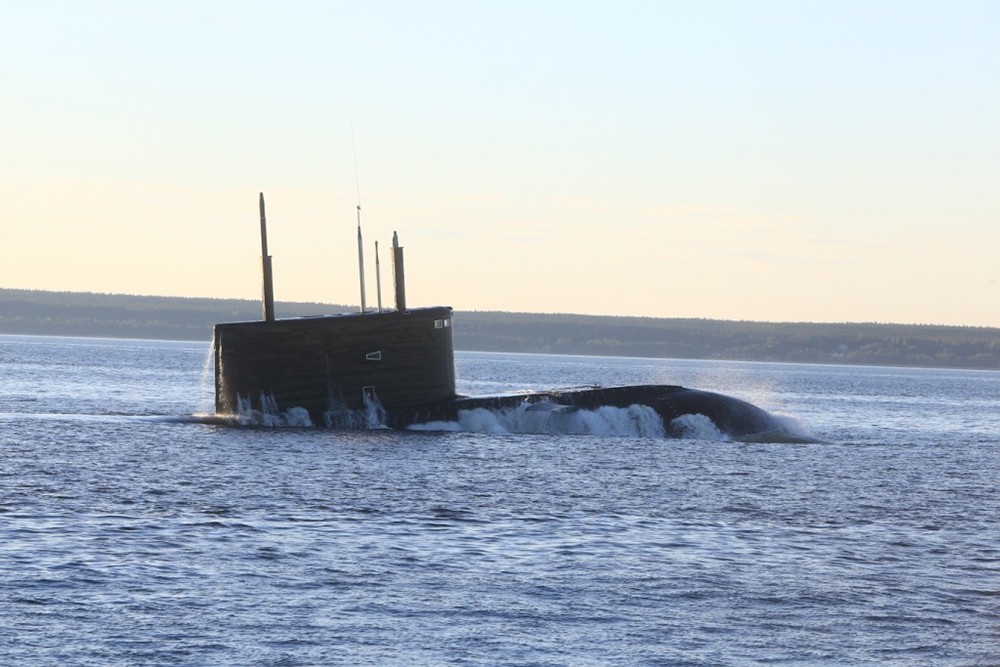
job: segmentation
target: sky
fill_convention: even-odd
[[[376,303],[375,242],[379,243],[384,304],[392,305],[390,247],[393,230],[406,250],[407,305],[477,310],[806,322],[886,322],[1000,327],[1000,2],[850,1],[483,1],[106,1],[0,0],[0,230],[0,288],[258,299],[261,291],[258,192],[265,194],[276,300],[358,305],[357,206],[361,202],[369,307]]]

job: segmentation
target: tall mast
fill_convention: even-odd
[[[357,207],[357,216],[358,220],[357,231],[358,253],[360,288],[360,312],[365,314],[366,310],[365,284],[363,242],[360,219],[361,211],[360,203]]]
[[[260,223],[261,229],[262,261],[263,285],[262,304],[264,321],[273,322],[275,318],[274,311],[274,303],[272,273],[272,258],[268,253],[267,240],[265,206],[263,193],[261,192],[259,198]]]
[[[375,241],[375,258],[376,274],[377,296],[378,312],[383,313],[381,288],[380,267],[378,248],[378,241]]]
[[[406,311],[405,283],[403,249],[399,244],[397,233],[394,230],[392,239],[393,253],[393,268],[395,295],[396,305],[397,311],[402,312]]]

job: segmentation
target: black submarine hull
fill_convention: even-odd
[[[392,247],[396,309],[383,311],[380,298],[377,313],[365,308],[362,239],[358,206],[358,240],[362,306],[357,313],[306,318],[275,318],[263,193],[259,199],[263,277],[263,321],[215,324],[213,350],[215,366],[216,416],[244,421],[241,412],[271,418],[284,413],[286,422],[319,424],[334,428],[409,428],[459,422],[464,413],[484,409],[502,417],[518,410],[550,414],[537,415],[568,423],[576,411],[644,406],[643,417],[655,423],[650,410],[663,422],[653,430],[671,437],[689,437],[684,415],[703,416],[724,436],[735,439],[795,439],[783,423],[771,414],[745,401],[720,394],[672,385],[641,385],[606,388],[587,387],[488,397],[470,397],[457,395],[451,308],[447,306],[408,308],[405,301],[403,251],[394,232]]]
[[[690,437],[689,425],[679,418],[688,415],[704,415],[724,437],[740,440],[758,439],[795,440],[783,421],[751,403],[722,394],[672,385],[645,385],[560,389],[496,396],[474,397],[457,395],[450,307],[431,307],[399,312],[356,314],[312,318],[221,324],[215,326],[216,415],[236,416],[245,411],[285,413],[295,407],[308,412],[310,423],[335,428],[362,428],[383,427],[406,429],[427,424],[459,422],[464,411],[487,410],[501,415],[506,411],[520,409],[554,413],[552,421],[569,421],[563,417],[570,411],[647,406],[662,420],[662,432],[669,437]],[[546,420],[535,419],[541,429]]]
[[[494,412],[524,408],[530,410],[564,413],[579,410],[596,410],[603,407],[626,408],[633,406],[645,406],[653,410],[662,420],[665,436],[678,438],[687,437],[690,433],[678,419],[687,415],[701,415],[709,419],[722,435],[737,440],[767,440],[790,441],[801,439],[788,429],[787,424],[768,412],[748,402],[722,394],[672,385],[640,385],[615,387],[590,387],[485,397],[459,397],[415,407],[384,410],[382,417],[385,426],[401,429],[427,424],[459,421],[462,412],[483,409]]]

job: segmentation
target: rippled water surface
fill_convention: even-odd
[[[0,663],[15,665],[728,665],[1000,665],[1000,473],[1000,373],[462,353],[456,358],[462,392],[484,393],[590,384],[673,383],[733,394],[798,421],[819,444],[758,444],[625,436],[224,427],[189,418],[211,407],[207,344],[0,337]]]

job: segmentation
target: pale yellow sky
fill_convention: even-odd
[[[408,303],[464,309],[792,321],[867,321],[1000,326],[1000,224],[998,90],[1000,6],[993,3],[848,2],[824,9],[798,2],[627,3],[330,3],[184,2],[180,3],[45,2],[10,5],[0,35],[3,248],[0,287],[191,296],[258,298],[260,289],[257,192],[266,193],[277,299],[358,303],[354,212],[360,184],[370,304],[374,302],[374,241],[381,242],[384,285],[391,279],[387,248],[396,229],[407,252]]]

